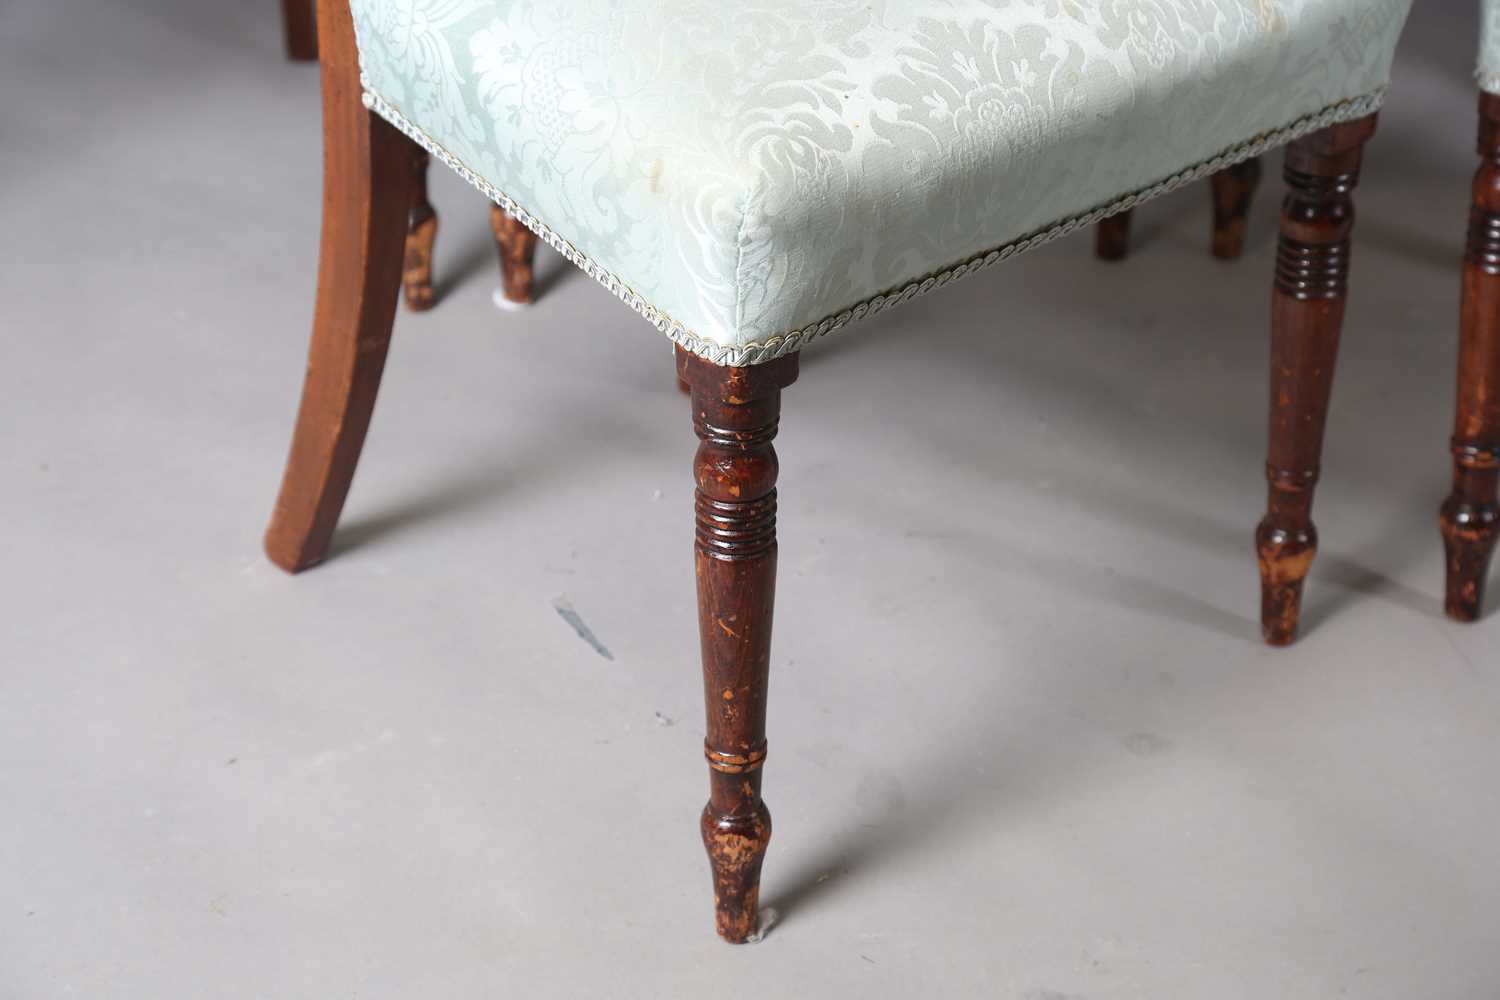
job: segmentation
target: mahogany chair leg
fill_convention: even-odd
[[[363,107],[348,0],[322,0],[320,11],[324,130],[324,197],[318,286],[311,346],[300,408],[282,485],[264,544],[271,561],[293,573],[322,561],[351,482],[370,419],[388,347],[400,284],[405,219],[412,182],[411,144],[401,133]]]
[[[1296,637],[1304,581],[1316,552],[1317,534],[1310,517],[1344,309],[1354,209],[1351,194],[1357,182],[1363,145],[1375,131],[1376,115],[1331,126],[1293,142],[1287,149],[1284,174],[1289,190],[1283,203],[1272,301],[1269,445],[1266,472],[1269,485],[1268,511],[1257,530],[1256,541],[1262,584],[1262,632],[1267,643],[1284,646]]]
[[[741,944],[756,933],[760,870],[771,832],[771,818],[760,796],[763,763],[766,755],[765,718],[776,560],[775,534],[777,461],[772,444],[778,425],[781,389],[795,381],[799,369],[796,354],[750,368],[719,367],[679,348],[676,353],[679,376],[691,386],[694,430],[701,441],[695,457],[696,571],[707,717],[705,753],[710,770],[710,797],[700,823],[713,874],[717,931],[725,940]]]
[[[1127,209],[1099,221],[1096,226],[1096,257],[1105,260],[1121,260],[1127,256],[1129,247],[1129,236],[1132,210]]]
[[[411,150],[413,178],[410,195],[402,279],[407,307],[414,311],[426,311],[434,305],[433,269],[434,249],[438,226],[438,217],[428,198],[427,179],[430,157],[426,151],[412,143]]]
[[[537,240],[536,234],[497,205],[491,205],[491,223],[500,259],[503,295],[506,300],[518,304],[531,304],[535,297],[533,264]]]
[[[289,59],[296,61],[314,61],[318,59],[317,37],[314,12],[315,0],[282,0],[283,18],[286,51]]]
[[[1226,259],[1238,258],[1242,251],[1250,206],[1261,176],[1261,165],[1258,158],[1252,158],[1219,171],[1211,176],[1213,204],[1213,223],[1211,251],[1215,257]]]
[[[1500,529],[1500,96],[1481,93],[1478,151],[1482,159],[1472,185],[1472,204],[1463,269],[1456,415],[1451,447],[1454,465],[1453,490],[1441,508],[1440,521],[1446,554],[1446,614],[1459,621],[1475,621],[1479,616],[1489,564]]]

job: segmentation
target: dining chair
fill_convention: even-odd
[[[1479,61],[1476,75],[1479,86],[1478,154],[1482,159],[1472,184],[1472,198],[1462,274],[1456,417],[1450,445],[1453,459],[1453,487],[1439,514],[1446,559],[1445,611],[1453,619],[1469,622],[1477,620],[1481,612],[1485,583],[1500,524],[1500,0],[1482,0]]]
[[[310,357],[284,479],[265,540],[270,559],[295,573],[325,558],[372,414],[399,293],[408,218],[420,187],[418,147],[460,173],[519,225],[558,250],[674,342],[678,375],[690,387],[695,453],[694,545],[710,789],[699,827],[711,862],[718,934],[738,943],[756,934],[759,876],[772,825],[762,797],[767,685],[777,553],[777,437],[781,392],[797,380],[799,352],[814,342],[1157,196],[1284,146],[1286,187],[1272,287],[1267,513],[1256,531],[1265,640],[1290,643],[1317,540],[1310,515],[1346,292],[1354,189],[1410,0],[1067,0],[919,0],[898,6],[855,0],[573,0],[319,0],[325,149],[322,241]],[[890,335],[923,338],[922,323]],[[933,339],[930,351],[962,350]]]

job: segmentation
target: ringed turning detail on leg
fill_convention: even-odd
[[[1463,265],[1456,414],[1452,439],[1453,487],[1441,509],[1440,522],[1446,557],[1445,611],[1457,621],[1475,621],[1480,614],[1486,578],[1500,528],[1500,94],[1481,93],[1478,151],[1482,159],[1473,181],[1471,210]]]
[[[1284,646],[1296,638],[1304,580],[1316,553],[1317,537],[1311,513],[1344,308],[1354,210],[1351,195],[1357,181],[1363,145],[1375,131],[1375,115],[1321,129],[1287,147],[1284,175],[1288,190],[1282,209],[1272,301],[1269,444],[1266,474],[1269,483],[1268,510],[1255,533],[1262,585],[1262,633],[1268,643]]]
[[[678,347],[676,352],[679,377],[690,385],[694,430],[700,441],[695,458],[695,558],[707,720],[705,754],[710,770],[710,796],[699,824],[713,875],[717,931],[727,942],[744,943],[756,933],[760,871],[771,832],[770,814],[761,799],[762,769],[766,755],[765,720],[776,562],[777,459],[772,444],[778,425],[781,389],[795,381],[799,362],[794,354],[754,367],[719,367]]]

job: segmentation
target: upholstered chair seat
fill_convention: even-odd
[[[1370,114],[1380,102],[1408,0],[920,0],[887,4],[858,0],[663,0],[624,4],[610,0],[354,0],[352,5],[368,105],[462,173],[689,350],[721,364],[755,363],[803,346],[809,339],[1317,128]]]

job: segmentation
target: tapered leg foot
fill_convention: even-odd
[[[700,824],[701,833],[710,861],[714,887],[716,929],[721,938],[732,943],[744,943],[758,931],[758,898],[762,864],[771,835],[771,816],[763,803],[748,805],[746,814],[722,815],[712,803],[704,808]]]
[[[507,301],[518,304],[531,304],[535,298],[534,257],[537,241],[537,235],[497,205],[491,205],[491,223],[500,259],[503,296]]]
[[[412,183],[408,216],[408,227],[405,242],[402,280],[407,307],[414,311],[426,311],[434,305],[433,266],[438,220],[435,210],[428,199],[427,180],[430,157],[426,151],[412,144]]]
[[[402,134],[363,107],[348,3],[328,0],[321,7],[324,135],[324,206],[317,296],[311,345],[299,412],[282,485],[265,540],[266,554],[279,566],[293,573],[323,560],[351,482],[371,416],[389,342],[400,284],[404,224],[411,181],[411,144]]]
[[[1224,259],[1238,258],[1242,251],[1250,207],[1261,176],[1261,166],[1258,159],[1252,158],[1219,171],[1211,177],[1213,201],[1213,224],[1211,249],[1213,256]]]
[[[1487,574],[1500,529],[1500,96],[1483,92],[1480,102],[1478,151],[1482,161],[1473,181],[1471,213],[1463,267],[1456,416],[1451,445],[1454,467],[1452,491],[1441,508],[1440,521],[1446,554],[1446,613],[1457,621],[1475,621],[1480,615]]]
[[[1262,586],[1262,632],[1267,643],[1284,646],[1296,637],[1304,582],[1317,550],[1317,535],[1311,513],[1346,295],[1350,237],[1354,216],[1351,193],[1356,184],[1363,145],[1375,130],[1375,115],[1329,127],[1290,144],[1283,173],[1289,190],[1283,205],[1272,301],[1270,427],[1267,467],[1268,509],[1255,534]]]
[[[701,831],[712,868],[718,934],[730,943],[750,940],[757,928],[758,887],[763,858],[771,835],[771,820],[760,794],[766,750],[765,718],[776,560],[776,456],[772,444],[779,420],[780,390],[796,380],[796,354],[750,368],[718,367],[678,348],[678,376],[691,386],[694,430],[701,441],[695,459],[695,558],[707,720],[704,752],[710,769],[710,797],[701,819]]]
[[[289,59],[296,61],[314,61],[318,59],[318,50],[315,17],[315,0],[282,0],[286,51]]]
[[[1121,260],[1127,256],[1129,247],[1129,238],[1132,210],[1127,209],[1103,219],[1096,226],[1096,257],[1105,260]]]
[[[1463,622],[1475,622],[1481,614],[1486,581],[1500,529],[1500,506],[1493,501],[1476,505],[1451,495],[1440,510],[1441,530],[1446,557],[1445,612],[1452,619]],[[1490,486],[1490,494],[1494,496],[1494,487]]]
[[[1256,534],[1256,547],[1262,583],[1261,617],[1263,638],[1270,645],[1288,645],[1295,639],[1299,623],[1303,584],[1317,551],[1316,530],[1307,518],[1267,515],[1259,525]],[[1290,485],[1282,486],[1282,496],[1297,492],[1298,487]]]

